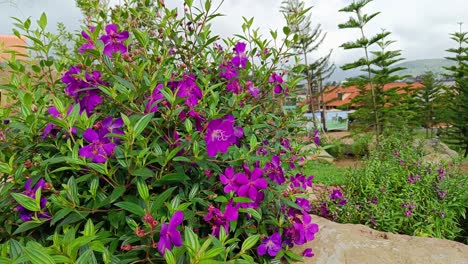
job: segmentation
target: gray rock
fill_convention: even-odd
[[[362,225],[346,224],[339,224],[317,216],[312,215],[312,222],[319,224],[319,231],[313,241],[304,245],[292,248],[297,254],[301,254],[307,248],[312,248],[313,252],[315,256],[311,258],[306,258],[303,263],[310,264],[410,264],[468,264],[468,246],[463,244],[448,240],[408,236],[376,231],[368,227]]]
[[[334,159],[334,157],[330,155],[327,151],[320,147],[318,147],[313,143],[312,143],[301,148],[301,152],[306,152],[305,156],[306,160],[312,160],[325,161],[331,163],[333,163]]]

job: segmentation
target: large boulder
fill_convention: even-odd
[[[413,146],[420,146],[424,154],[423,161],[427,163],[431,163],[436,164],[442,162],[449,162],[453,159],[458,158],[458,153],[450,148],[445,144],[440,141],[436,136],[435,138],[431,139],[423,139],[425,140],[416,139]]]
[[[334,157],[330,155],[327,151],[313,143],[305,146],[301,148],[301,151],[307,152],[306,153],[305,157],[307,161],[308,160],[322,161],[330,163],[333,163],[334,159]]]
[[[362,225],[348,224],[338,224],[321,217],[316,216],[312,216],[312,220],[319,225],[319,231],[316,235],[315,240],[299,247],[293,247],[296,253],[300,254],[307,248],[312,248],[315,256],[311,258],[306,258],[304,263],[309,264],[395,264],[401,263],[408,264],[468,264],[468,246],[454,241],[431,238],[415,237],[408,236],[376,231],[368,227]]]

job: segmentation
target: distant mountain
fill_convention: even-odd
[[[414,77],[422,75],[426,72],[430,71],[437,75],[441,75],[448,72],[443,67],[448,67],[454,65],[454,62],[446,59],[421,59],[423,60],[418,60],[406,61],[395,66],[398,67],[403,67],[408,69],[398,72],[399,75],[410,75]]]
[[[454,62],[444,59],[422,59],[420,60],[415,60],[403,62],[394,67],[403,67],[407,69],[399,72],[398,71],[398,75],[410,75],[414,77],[422,75],[426,72],[431,71],[435,73],[436,75],[440,75],[448,72],[442,67],[448,67],[454,64]],[[338,66],[335,71],[328,81],[336,81],[340,82],[350,77],[354,77],[364,73],[357,70],[342,71]]]

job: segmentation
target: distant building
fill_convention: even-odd
[[[17,55],[15,59],[24,60],[27,58],[26,53],[26,38],[24,37],[18,38],[17,36],[13,35],[0,35],[0,62],[3,62],[10,59],[12,51],[16,52]]]
[[[10,59],[13,52],[16,53],[15,58],[19,60],[23,60],[27,59],[26,44],[26,37],[19,38],[14,35],[0,35],[0,82],[3,83],[7,81],[8,76],[3,70],[3,64]],[[0,106],[4,106],[6,103],[6,98],[5,93],[0,88]]]
[[[327,109],[333,109],[340,108],[355,109],[356,105],[352,103],[352,99],[359,95],[360,89],[356,86],[351,86],[347,87],[341,86],[330,86],[325,88],[323,100],[324,104]],[[418,89],[423,87],[423,84],[418,82],[410,83],[391,83],[383,85],[385,91],[392,89],[402,87],[400,88],[408,87],[411,89]],[[397,93],[404,93],[407,92],[403,89],[397,91]],[[366,85],[366,90],[370,89],[370,85]]]

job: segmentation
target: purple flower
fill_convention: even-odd
[[[241,137],[240,133],[237,131],[241,130],[239,128],[235,129],[234,126],[234,117],[230,115],[222,119],[217,119],[211,120],[208,124],[207,130],[205,138],[207,151],[207,154],[212,157],[216,156],[218,152],[225,153],[229,147],[237,142],[237,137]]]
[[[272,157],[272,161],[265,164],[264,170],[265,172],[271,180],[275,182],[279,185],[283,184],[285,181],[283,170],[280,164],[281,162],[279,157],[275,155],[275,156]]]
[[[277,232],[274,233],[274,234],[269,237],[264,238],[262,242],[258,248],[257,249],[258,254],[261,256],[265,255],[268,251],[268,255],[272,257],[275,257],[282,248],[282,242],[281,235]]]
[[[108,57],[112,57],[112,53],[119,53],[119,52],[123,54],[127,52],[127,48],[123,43],[124,41],[128,39],[129,35],[128,31],[123,31],[119,33],[117,25],[113,24],[110,24],[106,26],[105,30],[107,34],[100,37],[100,40],[102,40],[104,44],[104,54],[108,56]]]
[[[404,215],[409,218],[412,216],[412,210],[408,210],[404,212]]]
[[[223,226],[226,232],[229,232],[229,228],[230,222],[238,220],[238,213],[239,205],[233,206],[233,200],[231,199],[225,208],[225,212],[223,213],[217,208],[210,205],[208,209],[208,213],[204,217],[205,222],[210,222],[212,229],[212,235],[219,237],[220,228]]]
[[[314,143],[318,146],[320,146],[320,143],[319,130],[315,130],[314,133]]]
[[[232,62],[234,66],[244,68],[245,70],[246,66],[247,58],[244,52],[245,52],[246,44],[242,42],[238,42],[235,47],[234,50],[236,53],[236,54],[231,61]]]
[[[306,178],[305,176],[299,173],[295,175],[297,176],[292,176],[291,179],[290,188],[297,188],[299,187],[305,190],[308,187],[312,187],[312,181],[314,177],[315,176],[310,176]]]
[[[51,219],[47,212],[46,210],[45,212],[47,200],[45,197],[41,196],[40,201],[40,207],[41,211],[36,214],[36,212],[30,211],[22,206],[23,205],[18,205],[17,208],[18,213],[19,211],[19,215],[23,222],[27,222],[33,220],[33,217],[36,216],[39,218]],[[25,182],[25,190],[23,194],[30,197],[34,199],[36,198],[36,192],[40,187],[42,191],[46,188],[46,184],[45,180],[41,178],[35,185],[34,187],[31,187],[32,179],[32,177]]]
[[[158,107],[157,102],[163,99],[164,99],[164,95],[160,92],[163,87],[163,85],[162,84],[158,84],[153,91],[151,95],[148,99],[148,101],[145,108],[145,113],[152,113],[157,111],[158,109]]]
[[[106,143],[106,139],[99,137],[98,133],[92,129],[86,129],[83,134],[84,139],[86,139],[90,144],[79,149],[79,155],[87,158],[92,159],[93,162],[98,163],[102,163],[106,162],[109,157],[114,153],[114,149],[116,145],[113,143]]]
[[[231,62],[229,62],[221,65],[220,66],[220,77],[221,77],[227,80],[230,80],[237,77],[238,75],[237,69],[234,66]]]
[[[199,87],[196,82],[196,76],[192,74],[188,75],[184,73],[182,77],[182,80],[174,82],[168,82],[168,86],[175,90],[177,97],[181,98],[185,98],[184,102],[191,108],[192,108],[198,104],[198,99],[202,98],[202,93]]]
[[[405,165],[405,161],[404,160],[400,160],[400,165],[403,166]]]
[[[240,94],[238,93],[242,92],[242,88],[238,81],[239,80],[233,80],[228,83],[226,87],[228,91],[230,91],[234,93],[235,94]]]
[[[259,89],[256,87],[254,85],[252,81],[248,80],[247,82],[246,80],[245,87],[246,85],[246,90],[249,91],[249,92],[253,97],[258,98],[259,98]]]
[[[123,127],[124,123],[122,118],[116,118],[115,121],[112,117],[108,117],[100,121],[93,126],[93,128],[98,130],[99,139],[100,137],[104,143],[119,143],[120,139],[121,138],[113,137],[106,137],[109,133],[121,135],[124,135],[124,132],[120,129]]]
[[[95,48],[95,44],[91,38],[86,31],[82,31],[81,34],[86,41],[86,43],[81,46],[80,47],[78,50],[80,54],[82,54],[86,51],[84,50],[91,50]],[[95,27],[91,27],[89,28],[91,33],[94,33]]]
[[[307,257],[313,257],[314,255],[312,251],[312,248],[307,248],[307,250],[306,248],[302,254],[302,256]]]
[[[308,200],[304,198],[296,198],[296,204],[300,206],[301,207],[303,211],[308,212],[310,212],[311,208],[311,207]]]
[[[99,93],[99,91],[95,89],[91,90],[88,90],[81,94],[84,95],[79,99],[80,109],[80,115],[83,111],[87,111],[86,112],[89,117],[93,112],[96,107],[102,102],[102,98],[101,97],[98,93]]]
[[[99,85],[108,85],[107,83],[101,80],[101,73],[98,71],[94,71],[90,74],[88,73],[84,73],[85,79],[84,81],[80,67],[75,66],[71,66],[68,72],[66,72],[62,78],[62,81],[67,85],[65,89],[66,94],[74,98],[75,102],[80,104],[80,115],[84,110],[89,115],[91,115],[97,105],[101,103],[102,99],[99,94],[100,92],[98,88]]]
[[[269,78],[269,83],[271,83],[276,84],[274,88],[274,92],[277,94],[281,93],[283,91],[283,87],[280,85],[284,82],[283,81],[282,77],[275,72],[273,72],[271,76]]]
[[[63,83],[68,84],[65,88],[65,93],[74,98],[77,98],[77,91],[88,86],[86,84],[83,80],[79,75],[81,73],[81,69],[77,66],[71,66],[69,70],[64,74],[61,79]]]
[[[282,146],[289,151],[292,151],[292,148],[290,143],[288,139],[284,138],[280,138],[280,142],[281,146]]]
[[[220,180],[223,185],[225,185],[224,190],[225,193],[229,193],[232,191],[237,192],[240,186],[240,182],[246,182],[247,180],[247,175],[240,173],[235,174],[234,168],[232,167],[228,167],[227,169],[226,167],[224,174],[220,174]]]
[[[311,222],[311,217],[308,213],[303,213],[302,218],[301,220],[295,222],[293,225],[295,236],[293,239],[294,243],[298,245],[301,245],[305,243],[314,239],[314,235],[319,231],[318,225]]]
[[[336,189],[332,191],[332,193],[329,198],[334,201],[336,200],[340,200],[344,198],[343,197],[342,192],[338,189]]]
[[[446,170],[442,169],[444,168],[441,168],[437,169],[437,171],[439,175],[437,181],[438,179],[438,183],[439,182],[446,178]]]
[[[412,184],[416,182],[420,181],[420,175],[413,176],[415,175],[411,174],[410,175],[407,180],[408,185],[409,184]]]
[[[444,199],[446,196],[447,192],[443,190],[438,190],[437,192],[440,199]]]
[[[244,178],[240,179],[240,178],[235,180],[240,184],[237,194],[242,197],[246,197],[252,200],[253,201],[257,201],[257,197],[259,193],[259,190],[264,189],[266,189],[268,185],[267,181],[263,178],[262,179],[263,171],[263,170],[259,168],[254,168],[254,169],[250,174],[250,170],[246,172],[249,177]]]
[[[50,124],[47,124],[43,131],[41,136],[43,140],[50,134],[55,138],[57,134],[58,131],[55,131],[56,125],[52,123],[48,123]],[[54,118],[62,118],[61,114],[60,114],[56,108],[57,107],[51,107],[48,109],[48,113]]]
[[[184,215],[182,211],[176,211],[169,222],[169,224],[163,223],[161,227],[160,235],[160,239],[158,243],[158,251],[164,256],[166,249],[171,250],[173,245],[177,247],[182,246],[182,240],[180,232],[176,228],[183,223]]]

